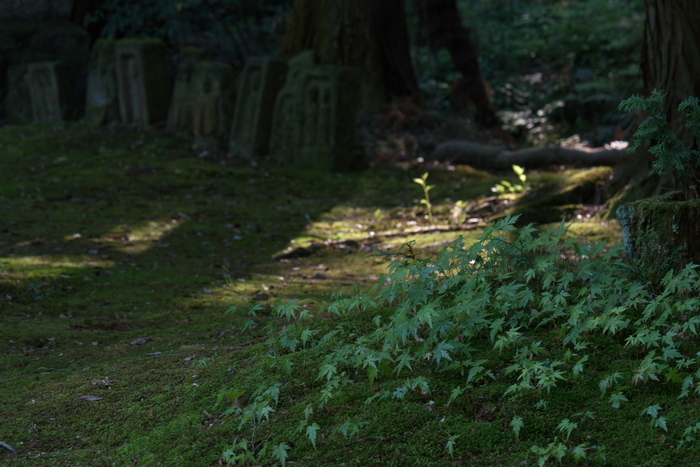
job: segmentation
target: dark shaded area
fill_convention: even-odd
[[[452,92],[451,100],[456,111],[462,111],[468,106],[467,100],[473,102],[476,108],[475,121],[479,124],[487,128],[496,126],[500,124],[495,112],[495,109],[487,92],[487,87],[480,70],[477,47],[472,37],[472,30],[464,26],[455,0],[416,0],[417,6],[423,26],[427,30],[428,42],[433,50],[444,48],[449,50],[457,70],[462,74],[462,78],[455,83]]]

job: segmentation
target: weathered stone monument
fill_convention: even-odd
[[[287,65],[285,61],[279,59],[264,57],[252,57],[248,61],[242,75],[237,95],[234,117],[230,135],[229,151],[231,155],[249,158],[267,155],[269,150],[270,133],[272,129],[273,113],[277,94],[284,83],[287,70]]]
[[[44,14],[54,16],[41,16],[39,19],[62,18],[61,9],[54,11],[43,2],[18,2],[12,3],[0,2],[0,119],[5,118],[12,123],[26,123],[32,121],[31,99],[26,77],[29,65],[38,62],[59,62],[63,64],[66,85],[61,99],[67,104],[63,119],[80,118],[85,99],[86,79],[86,70],[89,54],[89,36],[83,29],[67,21],[54,20],[50,21],[28,21],[24,18],[14,19],[4,15],[15,15],[20,4],[29,8],[28,13],[34,12],[34,5],[41,12],[43,7],[50,8]]]
[[[193,130],[194,98],[194,79],[195,67],[203,58],[203,50],[193,47],[189,47],[182,50],[180,58],[169,111],[167,125],[168,130],[179,131],[191,135]]]
[[[225,150],[229,135],[235,99],[234,86],[234,72],[232,67],[224,63],[209,61],[202,61],[195,66],[192,82],[193,96],[193,120],[192,125],[194,136],[194,148],[200,150],[218,151]]]
[[[270,145],[270,153],[276,160],[300,167],[324,170],[346,170],[352,168],[355,160],[353,149],[355,134],[355,122],[360,99],[360,83],[357,71],[350,67],[327,65],[315,65],[313,51],[307,51],[291,59],[286,81],[276,100],[273,127]]]
[[[68,87],[67,74],[64,65],[60,62],[38,62],[28,65],[25,77],[29,91],[33,121],[45,123],[61,123],[69,113]]]
[[[118,42],[116,48],[116,66],[119,103],[121,119],[123,123],[144,127],[166,121],[170,99],[170,91],[167,76],[165,48],[162,42],[156,39],[125,39]]]
[[[304,88],[304,98],[301,102],[304,110],[303,129],[298,165],[323,170],[347,170],[353,167],[355,160],[354,150],[356,119],[360,101],[360,82],[358,73],[353,67],[335,66],[320,66],[310,70],[305,79]]]
[[[315,66],[315,56],[313,51],[307,51],[292,58],[289,62],[289,67],[284,85],[278,94],[274,107],[274,115],[270,140],[270,153],[278,162],[292,163],[297,159],[302,137],[301,133],[303,129],[301,123],[302,118],[300,100],[303,90],[305,73]]]
[[[93,126],[103,125],[120,121],[120,117],[115,60],[116,41],[101,39],[94,44],[88,66],[88,71],[86,101],[86,121]]]
[[[30,123],[33,119],[33,115],[31,107],[31,98],[26,78],[28,65],[24,64],[10,66],[7,70],[7,93],[5,96],[5,110],[8,121],[12,123]]]

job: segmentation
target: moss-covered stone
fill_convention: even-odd
[[[86,72],[89,53],[89,35],[78,26],[66,21],[0,21],[0,70],[3,74],[0,84],[0,114],[5,114],[8,121],[17,123],[31,121],[28,92],[21,82],[25,77],[17,75],[22,73],[22,67],[34,62],[57,61],[64,63],[67,76],[67,88],[66,101],[75,103],[74,111],[65,117],[71,119],[81,117],[84,105],[87,76]],[[10,67],[19,67],[14,69],[10,78]],[[16,100],[21,95],[23,100]]]
[[[37,62],[28,66],[25,78],[29,89],[33,121],[44,123],[59,123],[64,121],[69,114],[75,114],[75,103],[69,101],[69,84],[67,71],[61,62]]]
[[[297,159],[303,131],[302,118],[301,112],[302,108],[298,101],[302,98],[305,74],[316,64],[314,50],[309,50],[292,57],[289,61],[289,67],[285,82],[277,97],[274,107],[274,116],[270,140],[270,154],[277,160],[283,163],[291,164]]]
[[[193,107],[193,117],[194,147],[198,150],[219,151],[224,149],[228,141],[235,100],[234,87],[234,72],[231,66],[224,63],[209,61],[202,61],[195,66],[192,85]]]
[[[169,130],[179,131],[189,135],[192,135],[192,127],[194,107],[194,94],[193,86],[195,70],[196,65],[202,60],[204,54],[201,49],[193,47],[189,47],[182,50],[179,62],[168,118],[167,126]]]
[[[284,83],[287,72],[287,61],[268,57],[250,57],[247,62],[241,78],[238,90],[234,117],[230,135],[229,149],[230,155],[248,158],[267,155],[269,151],[270,136],[273,122],[273,112],[277,95]]]
[[[644,267],[658,267],[661,273],[671,268],[676,268],[692,262],[700,265],[700,200],[685,201],[681,192],[674,192],[662,196],[645,199],[631,203],[621,203],[617,210],[617,216],[623,231],[626,255],[633,261]]]
[[[161,40],[155,39],[125,39],[118,42],[116,48],[116,65],[118,92],[122,122],[142,127],[165,121],[167,116],[171,94],[167,75],[165,47]]]
[[[528,184],[533,184],[534,190],[520,199],[514,206],[511,214],[521,214],[521,221],[540,223],[556,222],[569,215],[586,204],[599,204],[601,200],[601,191],[603,186],[613,173],[612,167],[595,167],[587,170],[571,170],[560,173],[543,174],[538,177],[532,177],[528,179]]]
[[[355,133],[355,119],[359,105],[359,77],[355,68],[329,65],[316,66],[313,51],[307,51],[290,60],[290,69],[285,84],[277,99],[271,141],[271,153],[275,159],[300,167],[324,170],[346,170],[352,167],[354,162],[353,146]]]
[[[97,126],[120,121],[119,104],[117,92],[117,82],[115,64],[115,55],[116,41],[103,39],[97,41],[93,47],[88,68],[88,78],[86,100],[86,119],[90,125]]]

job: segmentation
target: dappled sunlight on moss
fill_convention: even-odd
[[[85,270],[97,267],[106,268],[115,266],[113,261],[99,259],[89,255],[78,255],[74,256],[60,255],[37,255],[33,256],[11,257],[0,257],[0,284],[4,281],[7,283],[37,279],[42,280],[68,279],[72,274],[80,274]]]
[[[114,228],[111,232],[90,241],[96,243],[110,245],[114,250],[129,254],[143,254],[155,246],[158,246],[160,241],[166,236],[182,225],[182,221],[175,218],[162,218],[158,220],[150,220],[140,224],[120,225]]]
[[[220,392],[243,391],[250,395],[260,384],[281,382],[283,394],[302,399],[323,385],[317,378],[323,355],[316,348],[298,357],[291,373],[280,372],[284,357],[268,339],[290,329],[275,313],[275,306],[297,300],[297,315],[307,314],[299,333],[314,327],[336,329],[343,336],[374,331],[376,315],[385,321],[392,310],[357,310],[342,318],[327,309],[333,295],[342,292],[348,297],[377,285],[404,243],[415,240],[414,251],[425,257],[433,255],[461,234],[469,245],[479,237],[490,215],[483,212],[458,225],[451,218],[456,200],[466,200],[469,207],[487,205],[494,179],[464,167],[430,169],[435,223],[431,225],[413,180],[424,168],[383,168],[362,173],[326,174],[263,165],[256,167],[222,157],[199,158],[182,144],[156,132],[76,128],[75,132],[0,128],[4,143],[13,150],[1,153],[0,173],[8,180],[0,189],[9,224],[0,234],[0,338],[0,390],[7,405],[0,405],[0,440],[21,448],[17,462],[42,460],[43,465],[89,464],[97,454],[107,462],[122,465],[149,462],[166,464],[177,456],[184,465],[216,465],[221,452],[230,444],[234,424],[222,414],[236,401],[216,402]],[[376,447],[386,445],[402,451],[408,443],[432,435],[443,415],[453,428],[459,424],[443,407],[432,413],[427,396],[416,392],[411,405],[399,410],[394,402],[360,414],[361,419],[379,428],[397,414],[426,427],[407,437],[401,420],[380,430],[384,441],[373,440],[369,459],[386,459]],[[424,448],[419,444],[396,459],[449,459],[443,449],[446,435]],[[352,414],[363,401],[355,395],[319,411],[319,423],[335,423],[334,413]],[[289,440],[299,423],[260,429],[275,439]],[[327,433],[322,436],[342,452],[360,455],[365,443],[343,445]],[[302,404],[279,406],[279,415],[304,413]],[[302,438],[298,452],[313,456],[313,446]],[[482,431],[490,439],[499,437],[496,428]],[[103,397],[98,401],[74,400],[85,395]],[[491,397],[483,406],[494,407],[501,403]],[[466,427],[485,427],[470,420]],[[365,380],[366,390],[377,391]],[[487,443],[472,443],[481,450]]]

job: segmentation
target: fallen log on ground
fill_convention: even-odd
[[[590,148],[569,148],[557,146],[511,150],[503,147],[488,145],[466,141],[449,141],[439,145],[431,155],[431,159],[443,162],[467,165],[480,169],[503,170],[510,170],[513,164],[530,169],[546,167],[552,165],[563,165],[584,167],[605,166],[613,166],[620,162],[625,154],[624,149]]]

